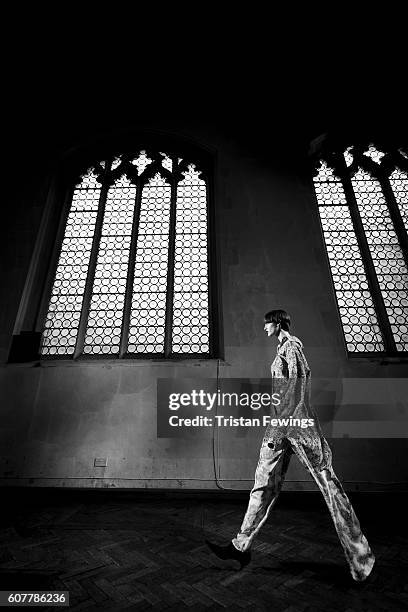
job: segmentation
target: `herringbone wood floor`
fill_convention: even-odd
[[[69,590],[72,610],[195,610],[272,610],[280,612],[346,612],[408,610],[408,537],[406,525],[406,494],[351,494],[351,500],[377,559],[376,567],[369,583],[356,584],[352,581],[327,509],[319,493],[297,493],[283,492],[270,518],[254,544],[252,563],[241,572],[234,561],[220,561],[204,546],[204,537],[224,544],[236,533],[246,507],[247,495],[226,492],[201,494],[188,493],[3,489],[0,534],[0,589]]]

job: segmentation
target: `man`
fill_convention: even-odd
[[[273,392],[280,392],[281,402],[276,408],[276,417],[284,419],[285,424],[278,427],[268,426],[261,446],[254,486],[251,491],[248,507],[238,534],[227,546],[221,546],[205,541],[211,550],[221,559],[238,559],[242,568],[250,562],[251,557],[250,548],[253,540],[266,520],[277,499],[293,452],[310,472],[321,491],[329,509],[353,579],[357,581],[364,581],[371,572],[375,558],[362,531],[351,504],[333,470],[331,449],[323,435],[310,401],[311,381],[311,372],[304,354],[302,342],[296,337],[289,334],[290,318],[285,310],[273,310],[265,314],[264,329],[269,338],[275,336],[279,341],[276,356],[271,366]],[[307,419],[312,425],[305,428],[299,427],[297,419]]]

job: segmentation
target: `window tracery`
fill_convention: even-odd
[[[207,357],[211,355],[210,328],[210,299],[208,178],[197,163],[167,152],[142,150],[133,155],[122,154],[95,164],[86,170],[76,185],[72,196],[43,331],[40,352],[43,358],[91,356],[120,357],[194,356]]]
[[[323,233],[347,349],[350,354],[369,353],[399,354],[408,352],[408,165],[404,149],[385,151],[371,143],[364,145],[346,147],[341,153],[327,153],[320,159],[313,179]]]

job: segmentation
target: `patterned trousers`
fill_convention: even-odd
[[[323,495],[329,510],[353,578],[357,581],[362,581],[369,575],[375,562],[375,558],[364,535],[350,502],[333,470],[331,449],[323,436],[317,436],[304,438],[298,436],[282,438],[276,442],[264,440],[260,450],[260,454],[255,476],[255,482],[250,494],[249,504],[239,532],[232,541],[237,550],[244,551],[249,549],[255,536],[266,520],[278,497],[292,454],[295,454],[312,475]]]

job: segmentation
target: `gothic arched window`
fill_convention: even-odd
[[[197,162],[171,154],[148,149],[138,151],[133,155],[125,154],[95,163],[82,174],[72,193],[42,335],[40,353],[43,358],[112,357],[210,357],[213,353],[210,282],[212,274],[209,254],[210,232],[209,216],[208,177]]]
[[[372,144],[365,146],[352,146],[340,153],[329,153],[320,160],[314,182],[323,233],[348,354],[373,354],[400,355],[408,352],[408,164],[406,151],[402,149],[384,152]]]

